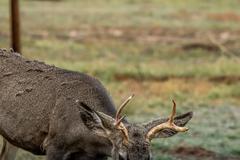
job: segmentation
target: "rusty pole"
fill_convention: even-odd
[[[19,5],[19,0],[10,0],[10,8],[11,6],[10,10],[11,14],[10,12],[11,18],[11,46],[15,52],[21,53],[21,49],[20,34],[20,22]]]

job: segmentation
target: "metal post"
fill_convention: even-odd
[[[11,46],[15,52],[21,53],[21,49],[20,34],[20,22],[19,5],[19,0],[10,0],[10,5],[11,9],[10,7],[11,17]]]

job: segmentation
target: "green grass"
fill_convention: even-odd
[[[160,160],[185,159],[189,160],[196,159],[201,159],[201,157],[192,156],[182,157],[171,153],[177,148],[182,146],[199,147],[212,151],[221,156],[240,156],[239,144],[240,132],[239,128],[240,98],[240,75],[239,42],[240,12],[239,8],[240,2],[236,0],[188,0],[184,1],[180,0],[94,0],[90,1],[84,0],[64,0],[57,2],[21,0],[22,37],[23,53],[28,58],[41,60],[59,67],[82,72],[95,76],[102,81],[112,96],[116,104],[120,104],[123,99],[132,93],[136,94],[134,101],[130,103],[126,112],[130,120],[136,122],[144,122],[159,117],[166,117],[170,111],[171,99],[175,99],[178,105],[178,114],[192,109],[195,113],[193,119],[189,125],[190,131],[186,134],[181,134],[168,139],[153,140],[153,151],[156,159]],[[0,48],[8,48],[10,42],[8,1],[0,0]],[[215,49],[194,48],[190,49],[184,49],[184,45],[190,45],[196,43],[215,47]],[[17,159],[32,160],[44,158],[37,158],[24,151],[20,151]],[[211,34],[220,45],[220,49],[210,38]],[[221,49],[222,45],[227,52]]]

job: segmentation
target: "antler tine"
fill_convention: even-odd
[[[125,138],[124,139],[124,143],[127,144],[128,144],[129,139],[128,132],[127,128],[126,128],[122,122],[122,120],[126,117],[124,116],[120,117],[121,113],[124,108],[134,96],[134,94],[132,95],[125,100],[121,105],[117,111],[115,119],[115,127],[122,131],[122,134],[123,132]]]
[[[184,132],[188,130],[188,128],[184,127],[180,127],[174,124],[174,117],[176,113],[176,104],[174,100],[172,100],[173,104],[173,106],[171,114],[167,122],[161,124],[153,128],[149,131],[147,135],[147,139],[151,139],[156,133],[164,129],[171,129],[178,132]]]
[[[118,123],[119,119],[123,119],[119,117],[121,116],[120,115],[121,113],[124,108],[134,96],[134,94],[133,94],[125,100],[121,105],[117,111],[115,119],[116,123],[117,121]]]
[[[125,114],[124,116],[122,116],[119,120],[115,122],[115,126],[118,126],[121,122],[126,116]]]
[[[174,121],[174,118],[176,114],[176,104],[174,100],[172,100],[173,103],[172,112],[169,118],[169,122],[171,125]]]

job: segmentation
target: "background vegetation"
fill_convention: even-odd
[[[120,104],[122,100],[132,93],[137,94],[126,111],[130,120],[136,122],[144,122],[157,117],[165,117],[170,113],[171,99],[175,99],[178,105],[178,113],[182,113],[190,110],[194,111],[194,117],[189,126],[190,132],[167,139],[153,140],[153,152],[156,160],[166,160],[183,159],[187,160],[198,159],[225,159],[229,160],[240,159],[240,36],[240,0],[167,0],[81,0],[43,1],[21,0],[21,16],[23,55],[31,59],[35,59],[64,68],[87,73],[96,77],[102,81],[115,101],[116,105]],[[9,22],[9,0],[0,0],[0,48],[8,48],[10,43]],[[21,150],[18,154],[18,160],[35,160],[44,158],[36,157]]]

